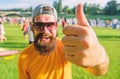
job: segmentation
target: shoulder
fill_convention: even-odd
[[[29,57],[29,54],[30,56],[33,52],[34,50],[35,52],[34,45],[32,44],[28,46],[21,52],[19,59],[25,59]]]
[[[58,45],[62,46],[61,38],[56,37],[58,38],[56,38],[57,42],[57,46]]]
[[[61,40],[62,39],[57,37],[56,41],[57,49],[61,49],[63,45],[61,41]]]

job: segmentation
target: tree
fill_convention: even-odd
[[[58,12],[62,12],[62,0],[58,0],[60,1],[58,3],[57,0],[55,0],[53,4],[53,5],[57,11]]]
[[[113,15],[117,14],[117,4],[116,0],[111,0],[111,1],[107,3],[104,9],[104,13],[107,15]]]
[[[76,7],[75,6],[71,9],[73,15],[74,14],[75,14]]]
[[[62,0],[59,0],[58,5],[58,12],[62,12]]]
[[[66,5],[63,9],[62,11],[65,13],[69,13],[68,12],[70,9],[68,5]]]
[[[53,2],[53,6],[58,12],[58,2],[56,0]]]
[[[101,9],[99,4],[88,4],[86,3],[82,6],[84,6],[84,10],[85,14],[89,14],[92,15],[101,14],[102,10],[103,9]]]

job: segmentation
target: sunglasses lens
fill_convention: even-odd
[[[41,23],[37,22],[35,22],[34,25],[35,30],[40,30],[44,27],[43,26]]]
[[[56,22],[51,22],[45,23],[39,22],[35,22],[34,24],[34,28],[37,30],[43,30],[45,26],[46,26],[48,30],[51,30],[56,24]]]

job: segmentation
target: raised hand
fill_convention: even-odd
[[[82,4],[79,4],[76,8],[76,16],[78,23],[78,25],[73,25],[67,26],[63,29],[63,33],[66,35],[62,38],[63,47],[63,51],[65,54],[66,59],[75,64],[79,66],[86,67],[94,67],[100,64],[108,62],[108,58],[104,49],[102,45],[100,44],[94,31],[89,24],[85,16],[83,10],[83,8]],[[108,66],[108,63],[107,64]]]

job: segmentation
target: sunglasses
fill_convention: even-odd
[[[56,28],[57,22],[45,22],[47,23],[41,22],[35,22],[34,21],[33,26],[35,29],[35,30],[40,31],[44,30],[44,26],[45,27],[49,30],[52,30],[55,26]]]

